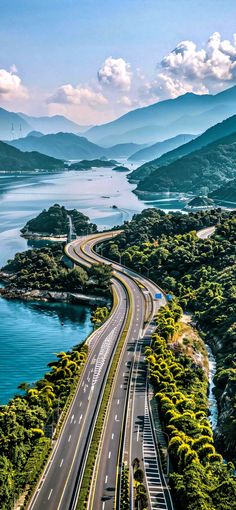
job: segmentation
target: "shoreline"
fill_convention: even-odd
[[[28,233],[21,233],[20,236],[24,238],[24,239],[40,241],[41,240],[46,240],[54,242],[62,242],[67,241],[67,236],[65,235],[54,235],[42,234],[42,235],[35,233],[35,234],[30,232]]]

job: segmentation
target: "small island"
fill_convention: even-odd
[[[130,170],[129,168],[125,166],[120,165],[115,167],[114,166],[113,171],[122,172],[129,172]]]
[[[21,230],[22,236],[28,239],[41,239],[62,240],[66,240],[70,228],[74,231],[76,235],[86,235],[97,231],[97,227],[94,223],[90,223],[89,218],[75,209],[71,210],[64,208],[66,207],[55,204],[47,210],[43,210],[36,218],[30,219]]]
[[[93,160],[83,160],[79,162],[73,163],[69,166],[69,170],[89,170],[93,168],[111,168],[119,164],[114,160],[109,160],[95,159]],[[117,168],[113,168],[114,171]]]
[[[215,207],[214,202],[212,199],[206,196],[198,196],[193,198],[185,205],[184,210],[201,210],[205,209],[214,208]]]

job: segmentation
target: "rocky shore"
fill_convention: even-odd
[[[38,289],[26,288],[18,288],[12,283],[11,285],[11,279],[13,282],[14,275],[8,273],[0,272],[0,280],[7,285],[1,288],[0,289],[0,295],[6,299],[19,299],[27,301],[42,301],[75,303],[78,302],[91,305],[95,305],[99,304],[103,305],[108,303],[109,299],[108,299],[103,296],[86,295],[81,293],[75,293],[59,291],[42,290]]]

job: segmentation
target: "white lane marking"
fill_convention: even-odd
[[[82,404],[82,400],[79,405],[80,408]]]
[[[110,460],[111,456],[111,451],[109,451],[108,457]]]
[[[71,418],[71,424],[73,422],[74,418],[74,413]]]
[[[82,383],[82,388],[84,385],[84,380]]]
[[[137,443],[139,439],[139,426],[138,424],[137,437]]]
[[[79,420],[79,425],[83,416],[82,413]]]
[[[102,510],[106,509],[105,508],[105,502],[103,502]]]
[[[125,375],[125,371],[123,374],[123,378]]]
[[[115,421],[117,421],[117,413],[115,416]]]
[[[53,490],[52,488],[49,493],[48,500],[49,500],[52,494]]]
[[[68,442],[70,442],[71,438],[71,433],[68,439]]]
[[[121,390],[122,388],[122,383],[120,386]]]
[[[108,479],[108,475],[106,475],[105,481],[105,485],[107,483]]]
[[[113,432],[111,438],[113,441],[114,437],[114,433]]]
[[[118,398],[117,405],[119,405],[120,400]]]
[[[63,457],[60,463],[60,468],[61,468],[64,460]]]

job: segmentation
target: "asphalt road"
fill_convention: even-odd
[[[127,340],[126,348],[121,360],[114,391],[109,412],[109,419],[104,431],[104,437],[100,456],[96,470],[96,474],[94,486],[91,491],[91,497],[88,508],[95,510],[113,510],[114,504],[120,441],[123,431],[125,434],[123,458],[127,460],[132,474],[131,463],[137,456],[140,460],[140,465],[145,474],[150,506],[153,510],[157,508],[172,510],[173,508],[170,494],[164,478],[156,451],[154,432],[151,426],[147,396],[147,370],[144,355],[145,345],[151,341],[151,336],[156,327],[150,323],[160,307],[166,304],[166,300],[162,290],[152,282],[113,262],[112,267],[121,275],[129,287],[133,297],[134,314]],[[92,250],[95,241],[90,241],[82,248],[88,260],[91,258],[101,260]],[[124,411],[129,376],[131,380],[130,383],[128,403],[128,412],[125,418],[127,420],[126,427],[122,428],[125,410]],[[149,323],[143,335],[144,320],[146,316],[145,311],[145,302],[149,317]],[[144,293],[135,282],[133,278],[145,286]],[[154,299],[157,293],[162,295],[161,299]],[[132,364],[134,368],[130,374]]]
[[[206,239],[211,236],[214,232],[216,227],[215,226],[211,226],[213,227],[210,227],[200,230],[197,232],[197,236],[201,239]]]
[[[72,496],[76,482],[78,473],[80,472],[86,446],[92,421],[97,408],[97,404],[100,396],[100,391],[115,346],[122,331],[127,310],[127,297],[124,288],[118,281],[114,281],[115,290],[118,297],[118,305],[111,317],[100,330],[97,331],[90,343],[90,355],[83,376],[80,381],[73,404],[60,436],[57,442],[52,456],[35,494],[29,506],[29,510],[43,510],[44,508],[48,510],[69,510]]]
[[[107,373],[114,351],[123,329],[128,309],[128,301],[126,291],[119,279],[120,276],[129,288],[132,297],[133,311],[129,329],[123,351],[120,360],[110,401],[109,416],[104,429],[105,433],[96,473],[97,473],[88,509],[101,510],[113,510],[117,477],[117,464],[127,393],[127,384],[129,380],[132,363],[136,360],[137,355],[143,359],[143,353],[139,352],[142,344],[143,329],[147,313],[155,313],[160,305],[165,303],[164,297],[160,300],[154,300],[155,292],[160,291],[154,284],[117,264],[112,264],[114,271],[113,285],[118,298],[118,305],[109,319],[91,338],[89,358],[82,376],[71,408],[59,438],[55,444],[54,451],[32,500],[29,506],[29,510],[72,510],[74,506],[75,487],[79,485],[80,478],[92,435],[92,428],[98,412]],[[67,255],[82,264],[89,266],[96,261],[101,263],[101,257],[93,252],[94,236],[85,236],[67,245]],[[131,386],[134,392],[134,398],[131,427],[135,431],[133,435],[140,433],[136,446],[130,448],[130,460],[136,453],[136,448],[141,453],[143,433],[141,429],[137,433],[136,426],[141,414],[144,418],[146,402],[144,398],[139,401],[138,387],[145,396],[145,391],[140,389],[139,370],[136,369],[132,374]],[[144,294],[133,278],[143,282],[147,288]],[[102,237],[111,237],[111,233],[106,233]],[[103,263],[112,263],[107,260]],[[145,302],[148,303],[145,310]]]

